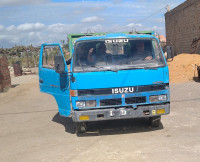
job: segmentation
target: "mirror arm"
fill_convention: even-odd
[[[73,76],[73,72],[68,72],[69,76],[68,74],[69,77],[70,75],[72,82],[75,82],[75,77]]]

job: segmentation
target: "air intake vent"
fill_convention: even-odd
[[[122,104],[122,100],[120,99],[104,99],[106,100],[101,100],[100,102],[100,106],[106,106],[117,105],[121,105]]]
[[[146,101],[146,97],[145,96],[143,97],[135,97],[125,98],[125,103],[128,104],[132,104],[141,103],[145,103]]]

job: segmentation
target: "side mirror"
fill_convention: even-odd
[[[167,55],[167,59],[173,58],[173,47],[169,46],[167,46],[166,49]]]
[[[65,71],[65,67],[64,60],[62,55],[58,55],[54,57],[54,59],[55,71],[60,74],[64,72]]]

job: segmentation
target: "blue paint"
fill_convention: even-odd
[[[91,89],[104,88],[121,87],[125,87],[143,85],[151,85],[155,83],[153,82],[163,81],[163,82],[168,84],[168,79],[166,78],[165,82],[164,82],[164,69],[166,68],[159,68],[156,70],[147,70],[143,69],[127,70],[119,70],[118,72],[106,71],[93,72],[81,73],[74,73],[73,76],[74,76],[76,81],[73,83],[71,83],[71,89]]]
[[[151,35],[143,34],[135,34],[129,35],[122,33],[108,33],[110,34],[95,36],[96,37],[92,36],[88,36],[82,37],[76,40],[76,42],[85,40],[104,39],[119,38],[153,38],[157,40],[158,41],[159,41],[158,38]]]
[[[65,71],[66,73],[61,75],[57,73],[56,73],[54,69],[50,69],[42,67],[42,61],[43,47],[48,45],[59,46],[61,53],[63,57],[64,58],[62,50],[59,44],[42,44],[40,53],[39,68],[39,80],[43,80],[43,83],[40,83],[40,91],[46,93],[51,94],[55,99],[57,103],[59,110],[60,111],[65,112],[65,116],[69,116],[71,113],[70,103],[69,86],[69,77],[67,74],[67,66],[65,62]]]

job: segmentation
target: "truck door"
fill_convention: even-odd
[[[69,83],[69,78],[67,66],[64,57],[61,46],[58,44],[42,44],[40,52],[39,65],[39,81],[40,91],[46,93],[53,95],[57,103],[59,111],[60,114],[64,116],[69,116],[71,113],[70,102]],[[64,72],[59,74],[55,70],[54,61],[54,57],[59,55],[63,57],[64,67],[65,65]]]

